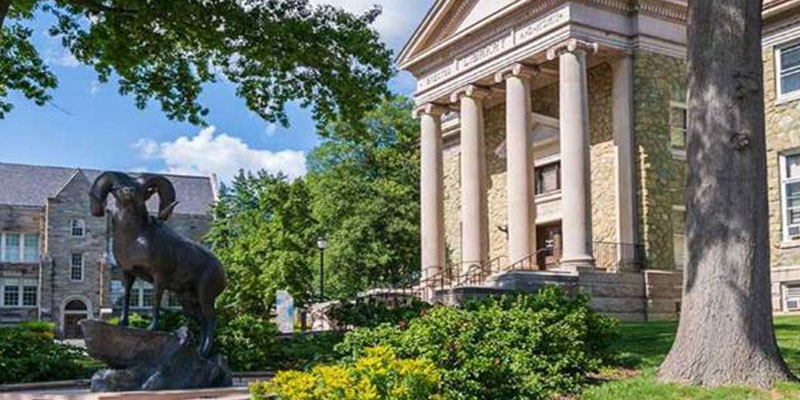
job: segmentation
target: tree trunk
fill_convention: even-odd
[[[659,373],[660,380],[706,386],[720,386],[738,384],[767,388],[777,381],[795,379],[779,353],[774,333],[771,306],[765,132],[761,43],[761,0],[689,0],[688,100],[689,105],[688,172],[686,199],[689,258],[684,274],[683,303],[677,338]]]
[[[4,28],[3,27],[4,20],[5,20],[7,15],[10,8],[11,0],[0,0],[0,29]]]

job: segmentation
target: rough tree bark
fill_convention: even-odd
[[[0,29],[2,29],[4,21],[5,20],[7,15],[10,8],[11,0],[0,0]]]
[[[664,381],[706,386],[741,384],[765,388],[777,381],[795,379],[779,353],[774,334],[771,307],[768,228],[766,156],[761,43],[761,0],[689,0],[688,97],[689,101],[688,176],[686,199],[689,258],[684,274],[683,305],[676,341],[659,371],[659,377]]]

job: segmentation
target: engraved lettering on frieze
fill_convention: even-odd
[[[565,8],[555,13],[521,28],[517,30],[515,37],[515,44],[519,44],[534,39],[544,33],[569,20],[569,16],[568,9]]]
[[[461,70],[471,67],[493,56],[498,54],[507,49],[511,46],[511,42],[510,37],[504,37],[478,50],[459,60],[458,65],[458,69]]]

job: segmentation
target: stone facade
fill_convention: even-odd
[[[673,206],[685,204],[683,198],[686,176],[686,161],[673,153],[671,148],[669,118],[670,102],[685,102],[685,80],[686,70],[685,61],[677,58],[646,52],[637,52],[634,56],[634,101],[636,154],[635,155],[637,191],[638,234],[646,252],[646,263],[649,268],[665,270],[674,269],[673,232]]]
[[[780,312],[788,311],[785,301],[788,287],[800,285],[800,241],[785,237],[784,230],[782,199],[783,195],[780,156],[800,150],[800,99],[795,98],[783,99],[778,98],[776,83],[776,53],[783,43],[776,45],[765,47],[763,51],[765,94],[767,160],[769,215],[769,230],[771,249],[773,310]]]
[[[0,233],[11,234],[38,235],[39,253],[38,258],[17,262],[0,261],[0,296],[4,294],[6,282],[23,280],[26,286],[33,281],[37,288],[37,305],[9,306],[0,298],[0,325],[17,323],[28,320],[39,319],[55,322],[61,335],[65,335],[66,315],[71,314],[71,327],[77,318],[103,318],[119,310],[112,302],[112,282],[120,280],[121,271],[116,267],[110,254],[111,217],[99,218],[90,214],[88,194],[92,181],[100,172],[68,169],[0,164],[0,179],[18,179],[12,184],[20,191],[16,193],[0,193]],[[187,204],[183,209],[179,205],[168,224],[183,235],[200,243],[213,221],[207,209],[216,197],[216,185],[212,178],[190,177],[169,177],[175,184],[178,200]],[[83,260],[81,274],[72,274],[73,256]],[[65,312],[66,305],[77,299],[84,309]],[[72,221],[79,221],[83,232],[79,235],[73,234]]]
[[[616,209],[614,147],[612,119],[611,66],[607,63],[603,63],[589,70],[588,77],[589,95],[591,184],[591,206],[593,241],[612,243],[616,241]],[[505,103],[487,105],[485,112],[485,149],[486,153],[489,250],[488,258],[504,265],[519,260],[507,260],[508,240],[505,231],[507,224],[507,162],[505,152]],[[461,233],[460,210],[460,160],[457,134],[453,134],[445,145],[444,162],[445,234],[449,265],[458,265],[460,260],[460,237]],[[531,91],[533,112],[551,118],[558,119],[559,95],[558,83],[552,83]],[[536,157],[558,158],[558,151],[547,147],[535,147]]]

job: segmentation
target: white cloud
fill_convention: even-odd
[[[90,84],[90,88],[89,90],[92,95],[94,95],[98,93],[100,91],[101,87],[101,83],[97,80],[93,80]]]
[[[351,12],[360,14],[370,9],[376,4],[382,7],[383,12],[376,22],[375,27],[387,43],[398,51],[416,27],[432,4],[434,0],[310,0],[315,4],[328,4],[339,7]]]
[[[278,127],[276,123],[271,123],[267,125],[265,129],[265,133],[267,137],[271,137],[275,135]]]
[[[51,48],[47,50],[45,54],[44,61],[51,65],[52,65],[70,68],[74,68],[78,67],[82,65],[80,61],[67,49],[60,47],[56,48]]]
[[[251,148],[239,138],[223,134],[216,135],[214,126],[202,130],[194,137],[179,137],[175,141],[158,143],[151,139],[141,139],[133,145],[145,159],[161,159],[167,166],[166,172],[177,174],[195,174],[208,175],[215,173],[224,181],[230,182],[240,169],[248,171],[266,170],[271,173],[281,172],[292,178],[304,175],[306,171],[305,154],[300,151],[285,150],[276,152]]]

